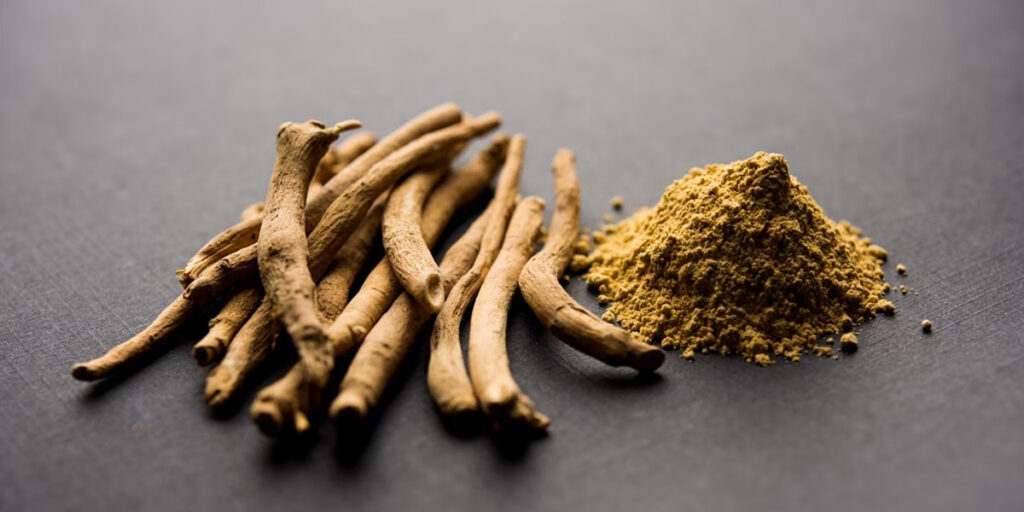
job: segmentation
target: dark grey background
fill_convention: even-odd
[[[926,2],[0,2],[0,510],[1024,510],[1024,369],[1019,335],[1024,327],[1024,4],[1014,1]],[[72,380],[69,365],[101,353],[144,327],[178,291],[173,271],[246,205],[262,198],[273,159],[273,134],[280,121],[359,118],[380,135],[436,102],[456,100],[469,111],[499,109],[507,131],[525,133],[530,141],[522,192],[551,197],[549,161],[559,146],[577,150],[584,193],[584,224],[596,227],[615,193],[625,196],[628,209],[656,202],[665,186],[692,166],[745,158],[760,149],[785,153],[794,171],[833,218],[848,218],[891,252],[893,280],[916,292],[894,298],[899,313],[863,326],[861,352],[839,361],[808,359],[761,370],[734,358],[702,357],[690,364],[672,354],[655,381],[634,380],[631,371],[608,369],[553,340],[518,302],[510,325],[511,365],[524,388],[555,422],[548,437],[515,458],[484,436],[461,439],[448,434],[437,419],[425,391],[422,343],[361,454],[341,453],[331,427],[307,450],[275,447],[241,414],[213,417],[200,399],[205,372],[187,357],[198,332],[184,333],[163,358],[114,385],[89,386]],[[581,284],[571,292],[595,310],[597,305]],[[917,322],[931,317],[936,333],[925,337]],[[894,277],[893,262],[908,264],[909,278]]]

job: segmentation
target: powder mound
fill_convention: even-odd
[[[846,331],[878,312],[892,313],[894,305],[883,298],[886,288],[880,266],[887,254],[846,221],[830,221],[802,184],[790,175],[784,156],[760,152],[746,160],[691,169],[688,174],[668,187],[656,207],[640,211],[595,237],[596,249],[576,266],[588,267],[584,279],[600,293],[599,300],[610,305],[606,314],[647,341],[659,341],[666,347],[682,349],[688,358],[696,352],[742,355],[748,362],[770,365],[775,355],[798,361],[804,352],[825,353],[815,349],[822,334]]]

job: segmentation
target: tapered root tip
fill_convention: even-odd
[[[82,381],[94,381],[99,379],[102,376],[90,366],[89,363],[76,363],[71,369],[71,375],[74,379]]]
[[[351,426],[359,424],[363,422],[369,413],[369,406],[365,399],[357,395],[342,391],[332,403],[330,407],[329,413],[332,419],[339,425],[347,425]]]
[[[442,278],[439,272],[432,272],[426,276],[425,283],[424,296],[425,304],[429,309],[431,313],[437,313],[442,309],[445,299],[445,290],[443,285]]]
[[[267,401],[258,401],[252,405],[251,413],[251,417],[261,432],[270,437],[275,437],[279,435],[283,428],[284,419],[283,415],[277,406],[273,402]]]
[[[653,372],[661,366],[665,360],[665,354],[660,348],[653,346],[648,346],[647,349],[641,351],[634,356],[632,366],[639,371],[644,372]]]
[[[199,366],[207,366],[217,359],[219,355],[218,351],[214,347],[208,346],[195,346],[190,353]]]

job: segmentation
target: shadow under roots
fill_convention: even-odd
[[[423,363],[424,350],[429,342],[429,329],[423,328],[414,344],[391,378],[378,402],[369,412],[368,416],[360,421],[340,421],[335,424],[336,440],[334,453],[337,461],[341,466],[353,468],[358,466],[372,444],[374,434],[397,395],[405,388],[415,372],[417,365]],[[334,386],[335,395],[339,386]]]
[[[499,456],[507,462],[515,462],[520,461],[525,458],[529,451],[530,446],[535,442],[548,438],[547,430],[543,429],[534,429],[519,427],[506,427],[495,431],[491,437],[492,442]]]

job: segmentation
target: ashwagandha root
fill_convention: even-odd
[[[406,292],[400,296],[374,326],[358,350],[341,383],[339,393],[330,406],[330,416],[339,422],[350,425],[364,420],[369,412],[378,402],[388,382],[410,349],[420,328],[434,315]],[[487,222],[486,216],[481,215],[447,252],[440,266],[444,287],[451,288],[460,275],[471,267],[477,255]]]
[[[73,365],[70,373],[75,379],[85,381],[94,381],[105,377],[140,360],[155,349],[177,329],[192,318],[200,310],[191,302],[180,295],[164,309],[150,325],[130,339],[112,348],[103,355],[95,359]]]
[[[400,184],[392,194],[398,194],[401,187],[410,193],[407,199],[420,206],[414,209],[422,211],[421,225],[425,242],[432,246],[437,240],[457,208],[477,197],[486,187],[500,166],[508,145],[508,136],[498,135],[491,144],[455,173],[447,176],[425,200],[431,186]],[[284,377],[262,391],[253,406],[251,412],[254,420],[266,434],[274,436],[288,429],[301,433],[308,428],[311,403],[303,390],[300,370],[297,366]],[[344,311],[369,328],[375,325],[387,306],[376,305],[387,300],[389,306],[402,291],[385,258],[366,279],[359,293],[353,298],[352,307]],[[365,333],[355,338],[342,315],[328,332],[336,357],[346,354],[362,339]],[[391,321],[403,324],[413,309],[406,306],[397,306],[403,313],[393,313]],[[428,171],[415,174],[410,177],[424,176],[416,179],[430,181],[438,178]],[[322,297],[322,290],[326,276],[318,288],[318,298]],[[447,169],[448,160],[441,162],[441,169]],[[448,250],[453,259],[460,251]],[[332,335],[336,327],[344,336]],[[380,307],[380,313],[367,313],[368,309],[375,311]],[[470,255],[466,268],[473,262]],[[478,236],[472,247],[478,246]],[[472,240],[470,236],[462,245]],[[424,315],[423,322],[430,316]]]
[[[358,156],[322,186],[316,196],[311,198],[306,206],[306,231],[312,231],[330,204],[353,183],[367,173],[371,168],[393,152],[426,134],[457,123],[462,119],[462,112],[455,103],[446,103],[433,108],[415,117]],[[234,225],[216,236],[199,251],[179,274],[179,279],[186,288],[210,266],[255,243],[261,226],[262,217]],[[243,254],[238,257],[243,260],[251,255]]]
[[[497,430],[509,427],[544,429],[551,423],[548,417],[536,410],[532,400],[523,393],[512,376],[506,346],[506,327],[509,307],[517,285],[517,279],[524,265],[536,250],[536,243],[543,220],[544,201],[536,197],[528,197],[519,202],[512,217],[500,251],[481,286],[471,316],[468,352],[469,371],[473,387],[482,409],[491,419]]]
[[[323,323],[329,322],[336,318],[347,302],[351,287],[367,258],[379,240],[383,213],[390,193],[386,192],[374,204],[364,218],[363,221],[337,254],[331,267],[319,280],[316,289],[318,312]]]
[[[262,302],[256,310],[245,322],[231,341],[222,360],[208,375],[204,395],[208,406],[217,407],[233,398],[247,379],[263,362],[272,350],[279,336],[278,324],[270,301],[261,294]],[[367,214],[362,225],[353,234],[337,254],[333,266],[317,285],[317,298],[321,316],[337,315],[337,310],[343,308],[351,285],[378,237],[382,214],[386,201],[386,195],[377,201]]]
[[[504,161],[509,142],[508,136],[499,133],[488,147],[478,152],[471,161],[449,176],[432,192],[422,211],[421,232],[428,247],[432,247],[437,241],[456,210],[478,196],[486,188]],[[328,330],[328,336],[335,348],[336,355],[344,354],[359,344],[402,291],[402,286],[385,257],[368,275],[359,290]]]
[[[525,149],[525,140],[520,134],[511,138],[505,163],[500,175],[495,195],[486,211],[488,222],[479,251],[471,269],[460,278],[452,288],[435,322],[430,341],[430,356],[427,379],[430,392],[440,413],[457,421],[463,421],[480,409],[464,363],[459,334],[460,324],[466,309],[473,299],[499,251],[509,219],[514,209]]]
[[[442,172],[447,171],[446,167],[440,167],[430,172],[412,174],[396,187],[395,193],[391,197],[385,210],[382,227],[382,238],[387,258],[392,270],[407,292],[432,313],[439,311],[444,301],[445,292],[441,278],[440,271],[423,237],[421,227],[423,199],[436,183]]]
[[[336,317],[345,304],[353,282],[379,238],[383,212],[389,195],[385,192],[373,205],[361,224],[337,254],[333,265],[317,284],[316,292],[319,314],[323,321]],[[301,434],[309,428],[309,412],[308,393],[301,392],[303,367],[297,363],[283,378],[261,390],[251,408],[251,417],[265,434],[274,436],[289,428]],[[241,383],[245,376],[240,376],[231,382]],[[226,391],[232,394],[237,387]]]
[[[604,321],[577,303],[563,288],[557,279],[564,273],[573,253],[573,247],[577,240],[579,227],[579,188],[574,155],[570,150],[562,149],[556,154],[553,164],[555,187],[555,209],[551,225],[543,249],[529,260],[518,278],[522,295],[543,325],[557,337],[573,348],[613,366],[629,366],[644,372],[655,371],[665,359],[662,349],[636,339],[627,331]]]
[[[286,123],[278,130],[278,158],[273,171],[265,205],[263,224],[256,244],[260,278],[267,296],[281,317],[281,321],[292,338],[311,378],[325,381],[329,377],[318,369],[334,361],[320,323],[315,302],[315,281],[310,272],[306,240],[304,211],[306,194],[317,164],[330,145],[342,130],[362,126],[358,121],[350,121],[328,129],[321,123],[312,121],[300,124]]]
[[[500,124],[500,116],[495,113],[489,113],[468,121],[433,132],[418,139],[382,160],[369,172],[334,201],[308,239],[310,271],[315,277],[322,273],[333,255],[345,241],[379,194],[390,187],[416,165],[470,139],[492,130]],[[184,292],[184,298],[203,304],[256,273],[257,267],[256,248],[251,246],[235,252],[205,270]],[[351,167],[378,148],[378,144],[354,162]],[[310,292],[302,301],[313,301]],[[347,172],[343,171],[332,182]]]
[[[306,399],[314,408],[333,368],[334,356],[316,312],[313,282],[325,271],[330,259],[341,247],[361,220],[375,198],[394,184],[417,165],[440,154],[445,154],[455,146],[497,127],[500,119],[496,113],[491,113],[424,136],[390,155],[379,163],[365,176],[350,187],[328,208],[320,222],[308,238],[309,260],[308,268],[303,264],[301,273],[295,270],[295,263],[282,268],[282,275],[289,274],[286,279],[268,279],[273,269],[263,265],[262,248],[259,267],[265,290],[298,352],[303,371],[304,389],[309,395]],[[271,227],[266,224],[272,211],[269,193],[263,233]],[[262,247],[263,234],[258,246]]]
[[[219,359],[232,339],[245,322],[259,306],[263,297],[262,289],[257,286],[243,288],[229,299],[217,314],[210,320],[208,333],[194,345],[191,353],[196,362],[201,366],[206,366]]]

